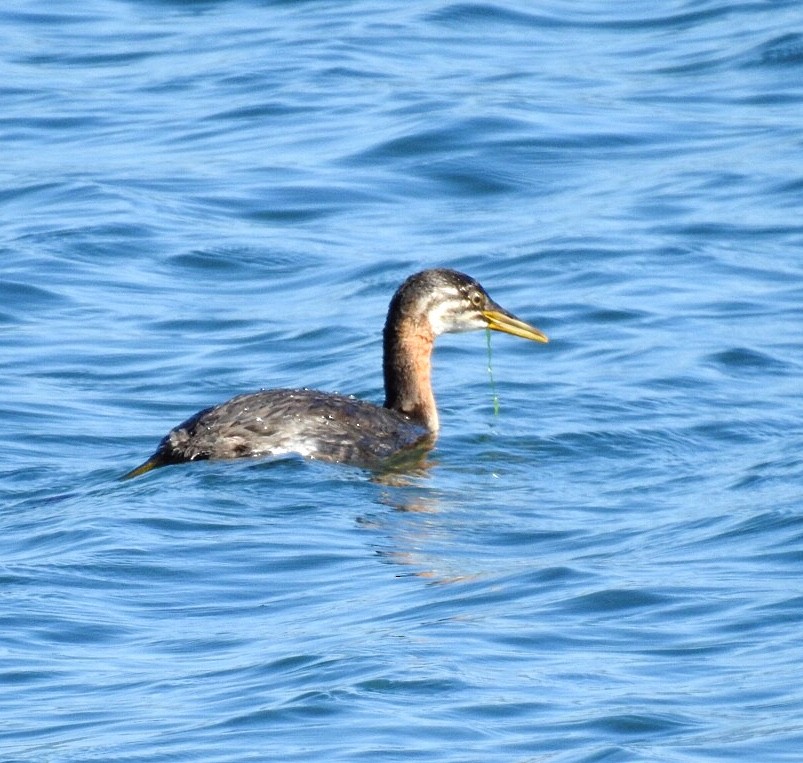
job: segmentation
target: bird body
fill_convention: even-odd
[[[192,460],[284,455],[291,454],[341,462],[368,462],[382,459],[403,448],[413,445],[428,434],[428,430],[402,414],[353,397],[305,389],[272,389],[237,396],[226,402],[200,411],[168,433],[163,443],[164,459],[175,458],[176,463]]]
[[[196,460],[297,454],[308,458],[373,466],[409,448],[432,446],[440,425],[431,383],[431,358],[435,338],[442,333],[490,328],[535,341],[548,342],[544,334],[497,305],[475,279],[453,270],[433,269],[414,274],[401,285],[391,301],[383,333],[385,401],[382,407],[352,397],[306,389],[274,389],[245,394],[200,411],[170,431],[147,461],[124,476],[134,477],[160,466]]]

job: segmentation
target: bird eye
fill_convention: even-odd
[[[478,292],[474,291],[470,296],[470,300],[473,306],[478,307],[482,305],[484,301],[482,295]]]

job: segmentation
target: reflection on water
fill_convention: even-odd
[[[4,760],[180,760],[428,761],[797,760],[803,748],[800,623],[801,500],[803,311],[799,170],[801,70],[799,1],[648,8],[624,3],[468,4],[96,2],[17,2],[0,9],[3,67],[0,321],[2,370],[0,711]],[[382,402],[381,329],[389,297],[409,272],[446,265],[477,276],[497,298],[556,337],[541,348],[501,336],[494,339],[492,384],[478,335],[441,337],[432,374],[442,425],[440,438],[374,471],[293,458],[185,464],[122,483],[116,478],[153,448],[172,421],[244,391],[305,385]]]

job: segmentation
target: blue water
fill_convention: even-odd
[[[803,761],[803,10],[798,0],[744,3],[692,0],[648,4],[553,0],[545,2],[249,2],[17,0],[0,9],[0,444],[0,761],[382,761],[562,763],[585,761]],[[264,386],[311,386],[381,400],[380,329],[390,294],[409,272],[433,265],[456,267],[480,279],[495,299],[551,335],[545,347],[495,334],[490,357],[482,333],[442,337],[435,356],[435,385],[444,430],[426,473],[383,482],[358,469],[294,461],[187,464],[121,483],[116,477],[145,459],[166,430],[200,408]]]

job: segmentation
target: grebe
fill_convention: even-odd
[[[383,407],[347,396],[305,389],[276,389],[241,395],[221,404],[200,411],[167,433],[149,459],[123,476],[129,479],[161,466],[195,460],[296,454],[318,460],[374,465],[403,450],[417,446],[432,447],[440,425],[431,384],[431,357],[435,338],[442,333],[492,329],[534,341],[548,342],[546,335],[500,307],[474,278],[450,269],[430,269],[410,276],[397,290],[390,303],[383,334],[383,361],[385,400]]]

